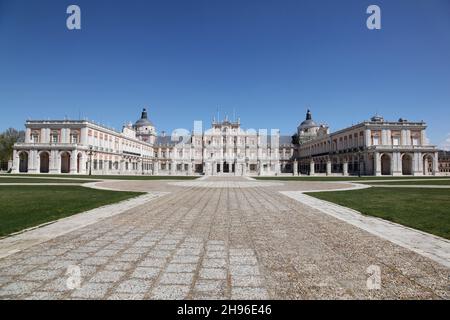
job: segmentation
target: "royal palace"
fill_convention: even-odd
[[[155,126],[149,119],[145,108],[139,120],[124,126],[121,132],[106,127],[87,120],[27,120],[25,141],[14,145],[12,173],[120,175],[227,175],[246,176],[311,175],[391,175],[395,176],[408,175],[418,176],[439,174],[438,151],[435,146],[428,144],[425,131],[427,126],[424,122],[412,122],[402,119],[395,121],[386,121],[379,115],[355,125],[330,134],[329,127],[315,123],[309,110],[304,121],[299,125],[295,136],[281,136],[278,130],[246,130],[241,127],[240,120],[214,119],[209,130],[193,130],[184,134],[158,135]]]

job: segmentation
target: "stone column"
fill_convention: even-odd
[[[19,165],[20,161],[17,150],[13,150],[13,158],[12,173],[19,173]]]
[[[433,167],[432,165],[433,171],[433,175],[439,175],[439,167],[438,156],[438,152],[436,152],[434,153],[433,162]]]
[[[413,175],[418,176],[423,175],[423,160],[422,153],[418,152],[415,152],[413,156]]]
[[[212,162],[212,175],[217,175],[217,164],[214,160],[214,162]]]
[[[159,173],[159,160],[158,162],[157,160],[153,162],[153,175],[158,175]]]
[[[122,174],[123,174],[123,173],[125,169],[125,162],[122,158],[119,163],[119,173]]]
[[[378,152],[375,152],[374,155],[374,174],[377,176],[381,176],[381,163],[380,156]]]
[[[172,160],[170,174],[173,175],[177,174],[176,173],[177,162],[173,161]]]
[[[29,154],[28,163],[28,173],[38,173],[39,171],[37,170],[38,160],[37,150],[30,150]]]
[[[424,161],[423,159],[423,174],[425,175],[429,175],[428,168],[429,166],[428,157],[425,157]]]
[[[275,174],[278,175],[280,174],[280,162],[277,160],[275,164]]]
[[[402,174],[402,169],[401,154],[398,152],[394,152],[392,155],[392,168],[391,168],[393,176],[401,176]]]
[[[310,176],[314,176],[315,174],[315,165],[314,161],[311,161],[310,164]]]
[[[348,163],[346,160],[343,164],[343,174],[344,176],[348,176]]]
[[[293,164],[293,175],[296,176],[298,175],[298,163],[296,159]]]
[[[404,129],[401,130],[400,145],[406,145],[407,143],[406,130]]]
[[[382,129],[384,130],[381,130],[381,144],[383,145],[387,145],[387,134],[386,130]]]
[[[371,131],[370,129],[366,129],[364,132],[365,146],[371,146]]]
[[[327,175],[331,175],[332,171],[331,173],[332,170],[331,169],[331,162],[329,159],[326,164],[326,173]]]
[[[52,174],[59,174],[57,162],[58,160],[58,152],[55,150],[51,150],[49,154],[49,173]]]
[[[80,161],[80,173],[83,174],[87,174],[86,169],[86,164],[88,160],[87,159],[87,154],[84,152],[83,151]]]
[[[59,152],[57,151],[56,159],[56,163],[55,167],[58,174],[62,173],[61,172],[61,152]]]
[[[30,128],[26,128],[25,139],[25,143],[27,143],[27,144],[32,142],[31,134],[31,130]]]
[[[386,130],[387,136],[387,145],[392,145],[392,133],[390,129],[388,129]]]
[[[426,132],[425,130],[421,130],[421,145],[428,145],[427,137],[426,136]]]

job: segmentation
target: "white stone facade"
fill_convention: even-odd
[[[300,173],[315,175],[373,175],[377,176],[386,175],[398,176],[405,175],[411,175],[418,176],[439,174],[438,155],[436,147],[429,144],[426,135],[426,124],[422,122],[411,122],[401,119],[395,122],[385,121],[381,116],[375,116],[369,121],[365,121],[354,126],[332,133],[319,135],[299,145],[295,160],[298,164]]]
[[[213,121],[212,128],[204,132],[195,132],[180,136],[157,136],[155,128],[147,118],[147,113],[145,109],[141,118],[133,125],[127,124],[120,133],[89,121],[26,121],[26,142],[16,144],[14,148],[12,173],[50,174],[137,175],[232,175],[240,176],[255,175],[274,175],[292,172],[291,160],[294,154],[294,146],[290,143],[280,144],[279,131],[273,132],[272,138],[263,130],[258,132],[251,130],[247,131],[241,128],[239,121],[233,122],[226,119],[221,122]]]
[[[200,130],[170,136],[158,135],[154,126],[149,120],[145,108],[141,117],[134,125],[128,124],[119,132],[86,120],[72,121],[68,120],[54,121],[26,121],[26,142],[16,144],[14,150],[12,172],[17,173],[119,175],[234,175],[238,176],[261,175],[273,176],[279,175],[438,175],[438,156],[436,148],[428,144],[425,133],[426,125],[422,122],[386,122],[380,117],[375,117],[370,120],[331,134],[327,126],[317,125],[313,120],[310,112],[297,130],[299,144],[293,144],[291,137],[281,137],[278,130],[243,130],[239,121],[213,121],[211,128],[204,132]]]

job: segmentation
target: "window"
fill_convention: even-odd
[[[396,146],[400,145],[400,137],[393,137],[392,140],[392,145]]]
[[[57,144],[59,141],[59,137],[57,133],[53,133],[51,137],[51,141],[52,143]]]
[[[37,133],[33,133],[31,139],[33,144],[34,143],[39,143],[39,134]]]
[[[379,145],[379,138],[376,134],[374,137],[373,135],[373,143],[371,144],[375,145]]]
[[[415,146],[419,145],[419,138],[415,137],[413,137],[412,140],[412,145]]]
[[[76,134],[72,134],[71,137],[71,143],[73,144],[77,144],[78,142],[78,135]]]

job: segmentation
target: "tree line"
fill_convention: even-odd
[[[17,130],[13,128],[10,128],[0,133],[0,170],[6,170],[7,168],[8,161],[12,159],[13,151],[13,147],[15,143],[20,142],[24,142],[25,136],[25,131],[21,130]]]

